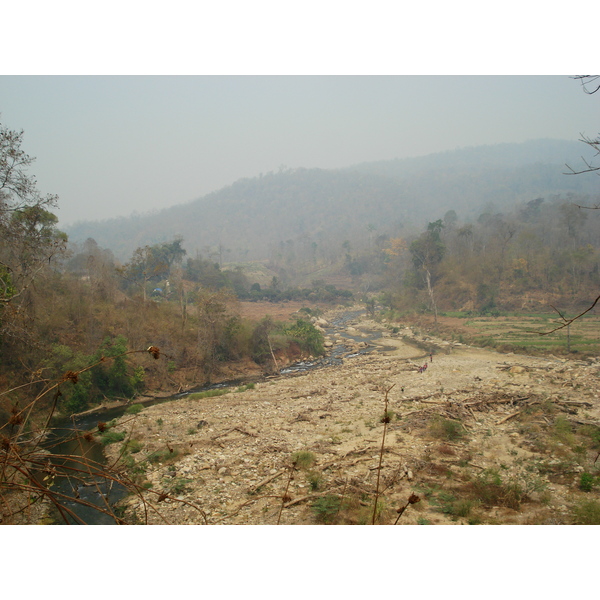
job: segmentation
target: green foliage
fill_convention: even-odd
[[[242,393],[248,390],[254,389],[255,388],[255,384],[254,383],[250,383],[248,384],[239,386],[235,391],[238,393]]]
[[[317,491],[322,487],[323,483],[323,477],[319,472],[311,471],[307,473],[307,478],[310,485],[312,491]]]
[[[13,279],[9,271],[2,265],[0,265],[0,297],[3,301],[7,301],[11,299],[17,292],[17,288],[13,284]]]
[[[503,481],[498,471],[494,469],[486,469],[478,476],[470,482],[470,488],[475,499],[487,506],[492,506],[496,505],[503,506],[517,510],[523,501],[527,500],[527,495],[524,489],[515,481]]]
[[[101,434],[100,440],[103,445],[107,445],[119,442],[124,440],[126,436],[126,432],[122,431],[117,431],[110,429],[108,429]]]
[[[205,288],[214,289],[221,289],[227,285],[228,281],[226,275],[222,272],[218,263],[212,262],[201,257],[194,258],[196,259],[188,258],[184,270],[184,275],[187,280],[199,283]]]
[[[175,458],[179,455],[179,450],[175,449],[172,451],[168,449],[157,450],[149,454],[146,459],[150,463],[162,463],[166,462]]]
[[[270,344],[269,336],[275,328],[275,325],[271,317],[267,316],[260,321],[255,327],[251,337],[251,356],[258,364],[262,364],[271,358],[271,350],[272,344]]]
[[[575,524],[586,525],[600,525],[600,501],[596,500],[583,500],[575,505],[572,510],[572,514]]]
[[[77,382],[67,381],[61,386],[61,410],[68,414],[78,413],[106,398],[130,398],[144,388],[144,369],[141,365],[132,370],[128,367],[124,354],[127,350],[127,342],[124,336],[106,337],[95,355],[86,355],[63,344],[52,345],[50,354],[44,361],[44,366],[59,374],[69,371],[77,374]],[[140,410],[131,405],[127,412]]]
[[[187,478],[177,477],[172,480],[169,484],[167,490],[172,494],[179,495],[184,493],[190,490],[189,485],[193,480]]]
[[[579,488],[583,491],[590,492],[596,483],[596,477],[589,473],[584,472],[580,474]]]
[[[150,246],[140,247],[135,250],[130,261],[123,266],[120,270],[121,274],[128,280],[136,283],[140,285],[144,288],[147,282],[151,281],[155,282],[169,278],[172,265],[181,261],[186,252],[181,245],[183,238],[177,238],[173,242],[157,244]]]
[[[575,437],[573,433],[572,425],[570,421],[564,417],[558,416],[554,422],[554,434],[556,438],[566,445],[571,446],[575,443]]]
[[[293,454],[291,458],[292,463],[299,469],[308,469],[312,465],[316,458],[316,456],[312,452],[306,451],[298,451]]]
[[[300,344],[302,349],[314,356],[318,356],[324,354],[323,335],[310,322],[302,319],[297,319],[295,324],[283,328],[283,332],[292,339]]]
[[[212,390],[208,390],[201,392],[196,392],[188,395],[187,398],[191,400],[194,400],[208,398],[221,396],[229,393],[230,389],[216,389]]]
[[[328,495],[318,498],[312,503],[311,508],[315,516],[316,522],[324,524],[329,524],[333,523],[341,507],[341,499],[338,495],[328,494]]]
[[[431,498],[430,503],[438,508],[439,511],[455,518],[460,517],[465,518],[469,516],[472,510],[478,503],[476,500],[468,498],[457,498],[454,494],[442,491],[440,491],[437,495]]]
[[[133,454],[140,452],[144,448],[144,443],[138,440],[129,439],[124,446],[124,451]]]
[[[143,405],[138,403],[139,404],[133,404],[127,407],[125,411],[126,414],[137,414],[141,412],[144,408],[144,406]]]
[[[434,437],[447,441],[453,441],[461,439],[464,435],[464,428],[460,422],[449,419],[445,419],[441,417],[436,417],[430,422],[429,430]]]

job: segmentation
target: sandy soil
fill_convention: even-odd
[[[377,523],[393,524],[412,493],[420,498],[399,517],[399,524],[519,523],[572,524],[575,504],[598,494],[579,490],[581,472],[594,472],[596,451],[583,429],[599,423],[600,365],[595,361],[580,362],[498,353],[414,335],[408,327],[394,334],[389,326],[364,319],[350,324],[351,333],[378,331],[387,350],[345,359],[343,365],[264,381],[249,389],[198,400],[185,399],[146,408],[134,418],[122,418],[118,427],[127,430],[143,449],[131,455],[138,467],[137,477],[150,489],[127,500],[126,517],[133,522],[184,524],[260,524],[369,523],[378,497]],[[386,390],[391,421],[383,424]],[[118,444],[107,447],[114,460],[122,451]],[[419,347],[435,349],[433,359]],[[417,368],[425,364],[429,366],[422,374]]]

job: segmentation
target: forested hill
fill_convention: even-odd
[[[565,175],[565,163],[579,167],[587,149],[583,143],[552,140],[539,140],[531,142],[469,148],[417,158],[366,163],[335,170],[309,169],[290,169],[253,178],[241,179],[230,186],[191,202],[153,213],[94,222],[81,222],[65,229],[73,242],[93,237],[100,246],[111,249],[117,258],[125,261],[137,247],[168,241],[180,236],[189,255],[217,248],[224,261],[262,260],[289,251],[323,257],[339,253],[341,245],[349,241],[354,249],[366,248],[377,235],[397,236],[422,229],[427,222],[440,218],[449,210],[454,210],[462,221],[473,219],[486,210],[508,210],[518,203],[539,197],[573,193],[579,196],[597,194],[597,180],[592,177]]]

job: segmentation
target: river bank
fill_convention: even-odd
[[[379,498],[376,522],[392,523],[413,493],[420,498],[401,515],[400,524],[501,523],[575,523],[578,504],[590,497],[580,487],[582,474],[595,472],[594,429],[599,421],[598,401],[600,390],[597,361],[582,362],[499,353],[412,334],[410,328],[392,327],[359,316],[327,336],[333,347],[339,342],[358,344],[367,337],[380,351],[362,355],[348,350],[340,364],[259,382],[249,389],[236,388],[217,398],[186,398],[146,408],[136,416],[121,419],[117,428],[136,444],[136,452],[127,455],[130,473],[134,469],[147,491],[124,501],[124,516],[130,522],[189,524],[313,524],[317,522],[356,523],[371,522],[375,496]],[[110,461],[124,457],[120,443],[106,447]],[[382,423],[387,390],[389,423]],[[328,325],[335,319],[336,313],[322,315]]]

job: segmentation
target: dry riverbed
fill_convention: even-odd
[[[269,380],[213,398],[185,399],[145,408],[137,415],[121,417],[115,429],[127,431],[127,442],[106,446],[110,460],[121,459],[124,471],[148,489],[123,503],[127,522],[183,524],[270,524],[361,523],[410,524],[568,524],[586,521],[598,498],[598,463],[594,461],[600,449],[599,421],[600,365],[596,360],[583,362],[500,353],[446,342],[431,337],[415,339],[411,331],[361,319],[349,324],[348,335],[379,331],[386,351],[348,357],[342,365]],[[411,496],[420,498],[398,515]],[[383,423],[386,393],[388,401],[388,423]]]

